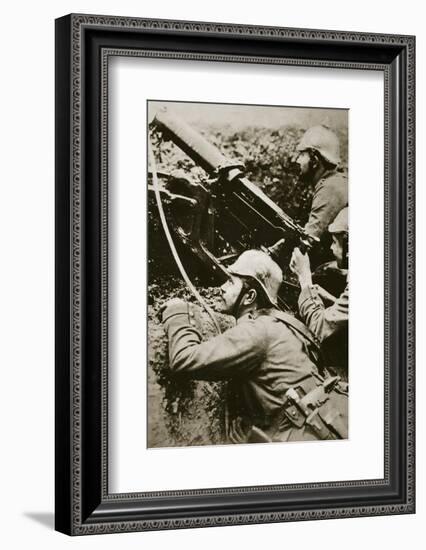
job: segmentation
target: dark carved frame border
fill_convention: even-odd
[[[83,15],[71,15],[56,20],[56,529],[72,535],[116,532],[407,513],[414,512],[414,230],[415,37],[329,31]],[[384,71],[385,85],[385,404],[384,479],[376,480],[147,493],[108,494],[107,451],[108,356],[107,351],[108,282],[107,278],[108,244],[107,192],[108,58],[113,55],[254,63],[265,63]]]

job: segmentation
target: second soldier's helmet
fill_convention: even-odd
[[[349,230],[348,225],[348,207],[345,207],[339,212],[333,222],[329,225],[328,230],[331,233],[348,233]]]
[[[337,166],[340,161],[340,146],[338,137],[334,132],[325,126],[319,125],[310,128],[306,131],[297,147],[297,151],[315,150],[329,163]]]
[[[241,254],[235,262],[227,268],[230,274],[240,277],[254,280],[259,288],[272,306],[277,306],[278,291],[282,283],[283,277],[281,269],[275,261],[265,252],[258,250],[247,250]]]

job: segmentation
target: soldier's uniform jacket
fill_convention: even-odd
[[[341,210],[348,205],[348,184],[346,175],[335,170],[331,170],[326,173],[317,183],[314,190],[310,214],[307,224],[305,226],[305,231],[309,236],[320,238]]]
[[[302,289],[298,302],[301,318],[322,344],[323,357],[329,366],[333,366],[339,373],[347,376],[348,366],[348,331],[349,309],[349,295],[348,284],[334,304],[326,308],[323,302],[317,291],[316,284]]]
[[[246,406],[253,423],[267,432],[271,439],[277,441],[309,439],[318,439],[309,426],[295,427],[284,418],[278,425],[274,420],[286,401],[285,393],[291,387],[305,380],[313,387],[322,384],[315,365],[311,360],[307,350],[307,342],[297,332],[274,316],[275,309],[260,310],[254,315],[246,315],[240,318],[234,327],[206,342],[201,342],[201,336],[195,325],[194,316],[191,305],[183,302],[173,304],[167,307],[163,314],[163,320],[169,340],[170,367],[176,374],[185,375],[191,378],[208,380],[237,379]]]
[[[299,296],[298,302],[300,314],[305,323],[321,342],[342,329],[346,328],[348,324],[349,314],[349,294],[348,285],[333,305],[326,308],[321,298],[318,293],[316,285],[303,288]]]

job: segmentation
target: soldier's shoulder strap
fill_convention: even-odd
[[[274,310],[272,315],[277,319],[281,321],[298,333],[313,346],[318,353],[320,349],[320,341],[312,331],[303,323],[290,314],[278,310]]]

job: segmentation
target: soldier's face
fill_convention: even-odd
[[[312,168],[311,163],[311,159],[310,155],[308,151],[301,151],[297,156],[295,161],[298,166],[301,180],[304,181],[308,180],[311,176]]]
[[[343,262],[343,248],[341,240],[339,239],[337,235],[333,234],[332,237],[332,243],[330,247],[331,250],[336,260],[339,267],[341,267]]]
[[[222,308],[221,308],[224,313],[232,313],[235,305],[242,290],[243,286],[243,282],[239,277],[231,276],[221,287]]]

